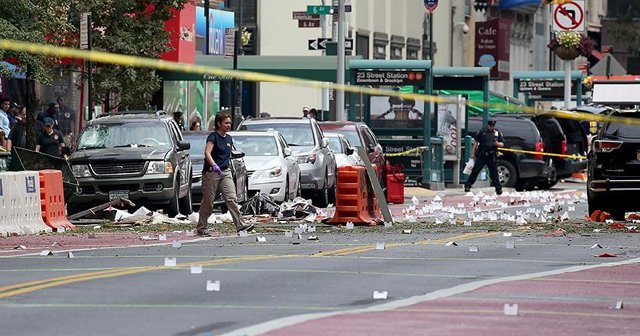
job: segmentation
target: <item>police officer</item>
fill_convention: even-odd
[[[483,129],[476,135],[471,157],[476,160],[471,173],[465,184],[465,192],[469,192],[482,168],[486,165],[488,166],[492,183],[495,188],[497,196],[498,195],[502,194],[502,187],[500,183],[497,168],[497,149],[504,146],[504,141],[502,133],[495,128],[496,120],[489,120],[486,128]]]

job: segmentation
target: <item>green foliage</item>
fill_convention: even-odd
[[[640,56],[640,23],[638,20],[634,20],[631,16],[626,16],[618,18],[613,24],[611,32],[615,40],[625,43],[628,47],[629,51],[632,55],[636,57]]]
[[[114,53],[154,58],[159,58],[161,53],[171,50],[167,45],[169,34],[164,29],[164,23],[173,16],[171,9],[182,9],[187,0],[71,0],[69,16],[78,32],[80,13],[88,11],[92,13],[93,26],[92,41],[93,49]],[[160,80],[153,70],[137,68],[127,68],[105,64],[98,64],[94,73],[94,89],[98,100],[105,100],[109,94],[115,94],[119,104],[111,107],[133,108],[144,107],[148,104],[154,91],[160,89]]]

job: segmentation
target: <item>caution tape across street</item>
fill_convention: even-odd
[[[222,78],[256,82],[267,82],[289,84],[315,88],[322,88],[376,96],[387,96],[439,104],[447,103],[452,104],[460,103],[455,98],[415,93],[407,93],[370,87],[315,81],[304,79],[240,70],[235,70],[189,64],[135,56],[118,54],[95,50],[91,51],[45,44],[31,43],[16,40],[0,39],[0,49],[54,57],[89,60],[98,63],[178,72],[190,74],[208,75]],[[540,110],[535,107],[501,103],[485,103],[484,101],[466,100],[465,105],[496,109],[506,112],[550,115],[559,118],[582,121],[611,122],[629,125],[640,126],[640,119],[634,118],[559,110]]]
[[[397,153],[388,153],[390,154],[385,153],[385,157],[391,157],[406,156],[411,154],[415,154],[415,156],[419,156],[420,153],[426,149],[426,147],[425,146],[421,146],[416,148],[401,152]]]
[[[546,156],[559,157],[571,159],[587,159],[587,157],[579,155],[573,155],[561,154],[544,152],[540,152],[523,150],[507,148],[498,148],[498,151],[503,151],[510,152],[527,154],[540,155]]]

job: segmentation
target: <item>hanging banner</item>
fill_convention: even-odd
[[[493,80],[510,80],[510,47],[511,25],[511,19],[500,18],[489,21],[476,23],[476,38],[475,61],[476,66],[486,67],[490,68],[490,78]]]

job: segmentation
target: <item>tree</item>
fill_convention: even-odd
[[[0,4],[0,38],[17,40],[36,43],[45,43],[49,38],[54,37],[51,42],[60,45],[64,45],[65,38],[73,28],[66,19],[68,8],[63,1],[55,0],[14,0],[10,1],[2,0]],[[56,58],[6,50],[0,50],[0,59],[8,60],[17,65],[26,75],[25,105],[27,109],[27,147],[35,148],[35,109],[39,106],[35,91],[35,81],[45,84],[52,83],[52,71],[58,61]],[[13,78],[16,74],[3,64],[0,68],[0,76],[7,78]]]
[[[92,44],[94,49],[113,53],[131,55],[152,58],[159,58],[161,53],[171,50],[168,45],[169,39],[169,34],[164,28],[164,22],[173,17],[172,10],[181,10],[185,4],[192,0],[73,0],[69,11],[70,17],[77,31],[79,31],[79,17],[82,12],[91,12],[93,21]],[[105,102],[106,109],[115,108],[143,108],[147,107],[153,95],[160,87],[161,82],[154,70],[119,66],[107,64],[97,64],[93,77],[95,96],[95,100]],[[112,94],[116,98],[116,102],[112,107],[109,98]]]

